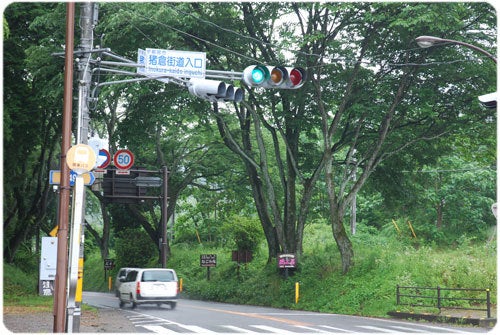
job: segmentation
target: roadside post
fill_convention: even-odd
[[[206,267],[207,269],[207,279],[209,282],[210,278],[210,269],[211,267],[215,267],[217,264],[217,255],[215,254],[201,254],[200,257],[200,266],[202,267]]]
[[[115,267],[114,260],[112,259],[105,259],[104,262],[104,280],[106,281],[108,277],[107,272],[107,270],[111,270]],[[111,278],[110,276],[109,278]]]
[[[85,184],[83,174],[90,172],[94,167],[96,163],[96,156],[92,148],[86,144],[78,144],[71,147],[66,154],[66,163],[68,167],[76,173],[75,182],[73,193],[72,215],[70,241],[69,260],[69,284],[67,306],[67,332],[79,331],[79,318],[81,314],[81,294],[82,286],[83,264],[80,259],[81,242],[84,240],[82,234],[84,222],[84,218]]]

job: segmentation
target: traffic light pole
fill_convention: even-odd
[[[163,178],[163,184],[162,211],[161,223],[162,227],[161,241],[161,264],[162,268],[166,268],[167,266],[168,247],[167,240],[167,230],[168,218],[167,214],[168,204],[168,170],[166,166],[162,166]]]
[[[71,227],[70,250],[69,264],[68,265],[69,286],[67,294],[67,332],[79,332],[80,328],[83,281],[84,237],[85,213],[85,187],[83,184],[83,177],[77,176],[73,190],[73,211]],[[89,132],[89,115],[88,100],[91,82],[91,65],[90,67],[93,38],[93,29],[97,21],[98,9],[97,3],[86,2],[81,4],[80,24],[81,28],[80,48],[79,52],[78,67],[79,77],[78,75],[79,99],[77,125],[77,144],[87,144]]]

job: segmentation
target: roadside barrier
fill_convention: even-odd
[[[401,286],[397,284],[396,293],[397,305],[405,305],[415,307],[434,307],[440,310],[444,308],[449,309],[476,310],[486,312],[487,318],[491,318],[491,294],[490,289],[462,288],[443,288],[439,286],[435,287]]]

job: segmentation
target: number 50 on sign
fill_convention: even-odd
[[[127,170],[131,168],[133,166],[134,162],[134,156],[130,150],[125,149],[121,149],[116,152],[113,158],[114,165],[119,169],[123,170]]]

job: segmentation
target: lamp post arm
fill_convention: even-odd
[[[432,46],[438,43],[450,43],[460,45],[472,49],[481,53],[485,55],[491,59],[497,64],[497,60],[495,56],[483,49],[471,44],[464,42],[455,40],[447,39],[431,36],[418,36],[415,40],[419,46],[423,48],[427,48]]]
[[[495,56],[483,49],[471,44],[464,42],[452,40],[443,39],[442,41],[444,42],[448,42],[453,43],[464,46],[479,52],[482,53],[491,59],[496,63],[497,63],[497,60]]]

